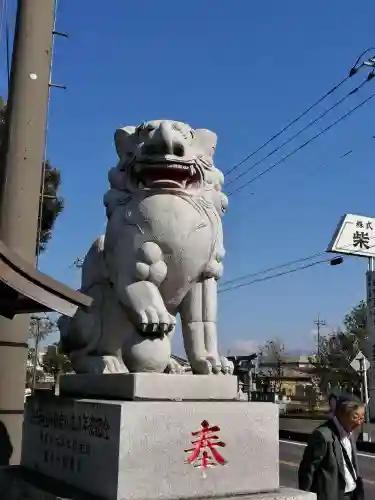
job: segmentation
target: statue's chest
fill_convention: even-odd
[[[181,197],[160,194],[151,196],[143,200],[132,207],[127,206],[128,219],[137,224],[144,233],[145,237],[150,237],[155,241],[173,248],[181,247],[186,248],[196,244],[202,238],[206,246],[211,244],[217,232],[216,222],[215,217],[211,217],[209,211],[204,209],[199,203],[192,200]]]

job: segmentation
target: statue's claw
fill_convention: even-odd
[[[142,333],[151,336],[157,336],[162,337],[173,330],[175,328],[176,322],[175,317],[169,314],[166,309],[162,307],[157,307],[151,306],[139,312],[140,320],[140,329]]]
[[[221,374],[228,375],[233,375],[234,369],[234,364],[225,357],[213,356],[208,356],[197,359],[191,363],[192,369],[195,374],[212,374],[217,375]]]
[[[154,284],[148,281],[140,281],[127,286],[124,298],[124,303],[132,312],[133,320],[135,327],[144,335],[150,337],[162,337],[170,332],[175,328],[176,322],[175,317],[168,312],[158,289]]]

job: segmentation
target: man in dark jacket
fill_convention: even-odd
[[[334,417],[316,429],[313,433],[307,446],[298,473],[300,490],[315,492],[318,500],[364,500],[363,484],[359,475],[356,444],[353,431],[363,424],[365,412],[364,404],[355,397],[338,398]]]

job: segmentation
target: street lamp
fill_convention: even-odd
[[[344,259],[342,257],[338,256],[339,257],[336,257],[331,260],[330,261],[330,265],[333,266],[339,265],[343,263]]]

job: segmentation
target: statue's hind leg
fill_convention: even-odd
[[[63,351],[68,355],[75,373],[86,374],[128,373],[128,369],[123,362],[121,348],[124,332],[122,326],[124,319],[124,313],[112,293],[111,287],[105,283],[91,288],[90,293],[94,300],[92,308],[88,311],[79,309],[73,318],[60,317],[58,324],[61,334],[61,344]]]
[[[217,327],[216,323],[217,315],[217,281],[213,278],[204,278],[194,284],[184,299],[180,311],[183,336],[186,353],[190,364],[194,373],[199,374],[221,373],[228,374],[233,374],[233,366],[226,358],[219,356],[217,340]]]
[[[193,284],[183,301],[180,310],[183,337],[186,355],[194,373],[201,374],[219,373],[221,370],[220,358],[217,351],[216,326],[216,282],[212,279],[203,279]]]

